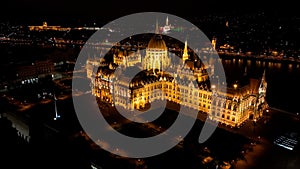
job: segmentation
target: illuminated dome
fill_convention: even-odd
[[[146,48],[151,49],[156,49],[167,50],[167,47],[165,41],[161,38],[163,37],[159,36],[155,35],[157,36],[152,37],[148,44],[148,47]]]
[[[156,34],[150,40],[146,49],[146,55],[144,59],[143,60],[143,68],[146,70],[153,70],[153,73],[155,73],[155,70],[161,71],[170,66],[171,61],[169,57],[168,56],[168,50],[165,42],[160,35]]]

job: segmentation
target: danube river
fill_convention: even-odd
[[[298,105],[300,100],[296,97],[300,95],[300,64],[295,62],[296,63],[282,62],[283,63],[259,60],[254,59],[250,60],[242,58],[223,58],[222,61],[227,78],[231,81],[238,80],[242,77],[246,69],[248,77],[259,78],[262,76],[264,69],[266,72],[266,79],[268,83],[267,94],[267,101],[270,107],[278,108],[289,112],[294,113],[300,112]]]

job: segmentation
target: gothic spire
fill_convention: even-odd
[[[188,53],[187,45],[187,41],[186,39],[184,49],[182,57],[183,62],[186,62],[184,61],[188,60],[188,56],[189,58]]]

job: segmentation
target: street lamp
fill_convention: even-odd
[[[216,88],[216,85],[211,85],[211,88],[214,89]]]
[[[234,89],[235,89],[239,86],[236,84],[233,85]]]

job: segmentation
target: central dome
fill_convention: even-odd
[[[156,35],[152,37],[148,44],[148,47],[146,48],[151,49],[156,49],[167,50],[167,47],[165,42],[162,38],[161,36],[157,35]]]

